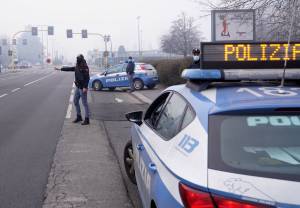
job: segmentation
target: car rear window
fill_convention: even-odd
[[[286,180],[300,181],[300,115],[292,115],[244,115],[240,116],[224,115],[215,115],[210,117],[209,126],[209,167],[218,170],[257,176],[275,178]]]
[[[137,64],[136,66],[136,70],[142,70],[140,69],[147,70],[155,70],[155,69],[152,65],[148,64]]]

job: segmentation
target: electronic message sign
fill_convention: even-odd
[[[287,68],[300,68],[300,42],[293,42],[289,44],[286,42],[266,42],[246,43],[239,42],[241,43],[201,43],[201,68],[206,69],[262,69],[283,68],[286,60],[287,62]]]

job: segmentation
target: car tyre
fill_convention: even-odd
[[[144,88],[144,84],[142,80],[140,79],[135,79],[133,82],[134,89],[137,90],[142,90]]]
[[[98,91],[102,90],[103,86],[101,82],[102,81],[97,80],[95,82],[94,80],[92,87],[93,85],[93,89],[96,91]]]
[[[125,170],[128,177],[132,183],[136,185],[136,181],[134,165],[134,154],[133,150],[132,143],[130,140],[126,145],[124,149],[124,153],[123,155]]]

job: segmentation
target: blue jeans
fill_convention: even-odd
[[[74,99],[73,101],[76,108],[76,112],[78,116],[80,115],[81,117],[81,111],[79,101],[81,97],[82,104],[84,108],[85,114],[85,118],[89,118],[89,109],[87,99],[87,91],[85,94],[82,89],[76,88],[75,92]]]
[[[133,81],[134,73],[132,74],[127,74],[128,79],[129,83],[129,86],[132,91],[136,90],[134,88]]]

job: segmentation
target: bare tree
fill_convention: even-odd
[[[199,47],[200,40],[202,39],[202,35],[201,34],[198,30],[194,23],[194,19],[192,17],[188,17],[185,13],[182,13],[173,23],[168,34],[162,36],[161,41],[161,47],[164,52],[175,54],[183,55],[186,57],[191,51],[193,47]]]

